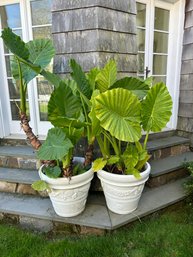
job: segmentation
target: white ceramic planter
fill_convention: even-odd
[[[43,174],[42,169],[42,165],[39,170],[39,175],[42,180],[48,183],[50,188],[51,188],[51,192],[48,192],[51,201],[54,209],[56,213],[60,216],[65,217],[72,217],[77,215],[81,213],[85,208],[86,201],[87,199],[88,193],[93,175],[94,175],[92,169],[91,169],[84,173],[76,176],[71,177],[71,179],[67,178],[55,178],[57,179],[50,178]],[[74,160],[76,162],[83,162],[84,158],[75,157]]]
[[[140,179],[136,179],[133,175],[122,175],[114,174],[101,170],[97,172],[97,175],[101,182],[105,197],[108,208],[113,212],[119,214],[127,214],[132,212],[137,208],[138,204],[140,198],[146,181],[148,180],[151,168],[149,163],[146,163],[146,170],[141,173],[140,172],[141,177]]]

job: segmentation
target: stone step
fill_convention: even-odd
[[[167,158],[156,160],[150,160],[151,167],[151,171],[150,178],[148,181],[148,186],[153,187],[159,186],[188,175],[188,171],[183,168],[183,163],[185,162],[189,162],[193,161],[193,152],[186,152],[179,155],[167,157]]]
[[[0,146],[0,167],[4,167],[24,169],[29,169],[33,170],[38,168],[39,167],[39,163],[36,158],[36,154],[32,148],[31,146],[26,146],[22,145],[18,146],[12,146],[7,145],[3,146]],[[189,151],[189,139],[177,136],[169,136],[171,137],[157,138],[148,142],[147,147],[152,157],[151,159],[159,159],[164,158],[168,156],[172,156],[183,153]]]
[[[29,144],[28,140],[27,140],[25,135],[12,134],[12,135],[5,138],[0,138],[0,146],[24,146],[29,145]],[[149,138],[149,140],[154,140],[166,137],[170,137],[176,135],[176,130],[167,130],[165,131],[164,131],[156,133],[150,133]],[[44,136],[40,135],[39,138],[40,141],[43,142],[45,140],[46,136]],[[143,137],[145,137],[144,135]]]
[[[172,137],[167,137],[153,140],[148,142],[147,144],[147,148],[149,152],[151,155],[151,159],[154,160],[162,159],[169,156],[173,156],[190,151],[189,146],[189,144],[190,140],[186,138],[177,136],[170,136]]]
[[[38,192],[34,190],[31,186],[32,183],[37,180],[40,180],[37,170],[28,170],[20,169],[8,168],[0,167],[0,192],[16,193],[30,195],[36,195],[47,196],[47,193]]]
[[[46,232],[53,230],[54,228],[61,227],[65,230],[71,231],[77,233],[103,233],[108,230],[116,229],[140,218],[153,213],[164,208],[174,204],[184,199],[185,197],[185,193],[183,188],[183,184],[187,179],[180,179],[178,181],[152,189],[146,188],[143,193],[137,210],[130,214],[124,215],[120,215],[113,213],[107,209],[103,194],[90,194],[85,211],[81,214],[72,218],[63,218],[56,215],[49,199],[47,198],[42,198],[35,196],[29,196],[6,193],[0,193],[0,210],[1,218],[11,218],[15,220],[23,226]]]
[[[36,155],[32,147],[28,146],[0,146],[0,167],[16,168],[21,169],[28,169],[33,170],[38,168],[39,164],[39,163],[36,158]]]

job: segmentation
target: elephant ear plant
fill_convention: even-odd
[[[52,178],[62,177],[60,176],[70,177],[86,170],[91,163],[92,157],[92,150],[93,141],[89,135],[89,127],[87,114],[88,107],[90,104],[89,99],[92,93],[87,79],[81,68],[76,62],[72,60],[71,64],[73,71],[72,76],[76,80],[62,80],[56,75],[45,69],[54,56],[55,51],[51,41],[47,39],[40,39],[31,41],[27,43],[23,42],[20,37],[13,33],[10,28],[3,29],[2,36],[1,36],[6,46],[14,55],[14,61],[12,64],[12,72],[15,79],[19,79],[20,83],[20,91],[21,105],[18,106],[22,127],[34,149],[37,150],[37,157],[45,164],[44,173]],[[48,105],[48,118],[54,127],[49,130],[46,140],[42,145],[38,138],[34,134],[30,127],[26,111],[26,100],[27,86],[30,81],[39,74],[43,76],[54,86],[53,94],[52,92]],[[73,167],[72,163],[74,147],[79,139],[87,133],[88,134],[89,144],[90,148],[86,157],[84,168]],[[45,184],[38,182],[33,186],[37,189],[44,189]]]
[[[37,181],[33,184],[33,188],[41,191],[47,189],[55,211],[59,215],[65,217],[69,217],[77,215],[84,210],[90,184],[93,176],[93,172],[90,168],[91,164],[94,139],[91,135],[90,130],[90,125],[88,116],[90,105],[90,100],[92,93],[89,82],[81,68],[75,61],[71,60],[72,74],[72,80],[62,80],[56,75],[51,73],[45,69],[54,55],[54,49],[50,40],[35,40],[25,43],[18,36],[13,33],[11,29],[7,28],[2,33],[2,37],[7,48],[14,54],[15,60],[12,66],[12,71],[14,75],[15,79],[19,79],[20,83],[20,89],[21,105],[19,109],[22,127],[35,150],[37,150],[37,155],[43,164],[39,170],[41,181]],[[42,144],[33,133],[26,114],[26,98],[27,86],[30,80],[36,77],[39,74],[43,76],[55,87],[48,103],[48,118],[53,126],[48,132],[45,142]],[[74,147],[79,139],[87,134],[89,147],[85,157],[85,161],[80,158],[73,158]]]
[[[148,137],[150,132],[159,132],[165,127],[171,116],[172,100],[165,83],[158,83],[152,86],[150,85],[149,80],[143,81],[137,78],[131,77],[125,77],[121,79],[117,80],[117,70],[116,63],[112,60],[105,65],[104,69],[98,70],[94,69],[93,72],[95,75],[94,79],[93,94],[91,100],[92,106],[89,115],[92,122],[92,126],[97,132],[96,137],[103,157],[95,160],[93,164],[93,169],[96,171],[105,167],[109,172],[121,174],[132,174],[139,179],[140,175],[140,172],[150,157],[147,152],[147,145]],[[147,132],[143,143],[142,139],[142,131]]]
[[[147,145],[148,137],[150,132],[159,132],[165,127],[171,116],[172,100],[166,86],[162,83],[158,83],[152,86],[149,84],[149,80],[143,81],[137,78],[126,77],[119,80],[116,77],[116,62],[110,61],[103,70],[98,72],[95,79],[95,89],[91,98],[92,107],[89,116],[97,133],[96,137],[102,154],[102,157],[95,160],[92,166],[93,170],[96,171],[102,185],[108,208],[112,211],[118,214],[126,214],[130,213],[136,209],[144,187],[145,183],[149,177],[151,167],[147,161],[150,157],[147,151]],[[147,132],[143,141],[142,137],[142,131]]]

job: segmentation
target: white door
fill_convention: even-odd
[[[26,42],[33,39],[40,38],[51,38],[51,0],[0,0],[0,29],[2,30],[6,27],[10,27],[17,34],[23,38]],[[16,134],[23,134],[20,127],[20,123],[18,113],[18,107],[20,103],[19,94],[19,86],[12,77],[10,63],[13,55],[5,48],[1,38],[0,43],[0,76],[1,80],[0,85],[1,95],[0,93],[1,105],[1,114],[0,118],[3,125],[2,131],[4,131],[4,136]],[[36,134],[40,135],[44,135],[51,126],[47,119],[47,103],[53,87],[42,77],[40,76],[28,84],[28,114],[30,118],[30,124]],[[49,68],[52,69],[52,63]]]
[[[162,81],[167,85],[173,100],[173,107],[171,120],[167,125],[167,129],[175,129],[177,125],[177,120],[179,96],[180,71],[181,67],[182,40],[183,36],[184,11],[185,1],[183,0],[177,2],[172,5],[165,1],[147,0],[139,0],[137,3],[137,31],[138,53],[138,76],[144,78],[148,75],[153,77],[154,83]]]

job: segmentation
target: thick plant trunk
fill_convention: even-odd
[[[34,134],[31,127],[30,127],[28,118],[26,114],[25,113],[21,113],[20,116],[21,122],[21,126],[26,135],[29,140],[30,143],[35,150],[38,150],[41,145],[41,142],[39,140]]]
[[[85,159],[84,166],[86,166],[91,165],[93,158],[93,151],[94,147],[93,144],[90,144],[90,146],[89,144],[85,155]]]
[[[28,118],[26,114],[27,113],[20,113],[21,126],[27,137],[27,138],[32,146],[34,150],[38,150],[42,144],[41,143],[39,139],[37,137],[33,132],[31,127],[30,127]],[[56,165],[56,161],[54,160],[41,160],[41,163],[46,165],[47,166],[54,166]]]

